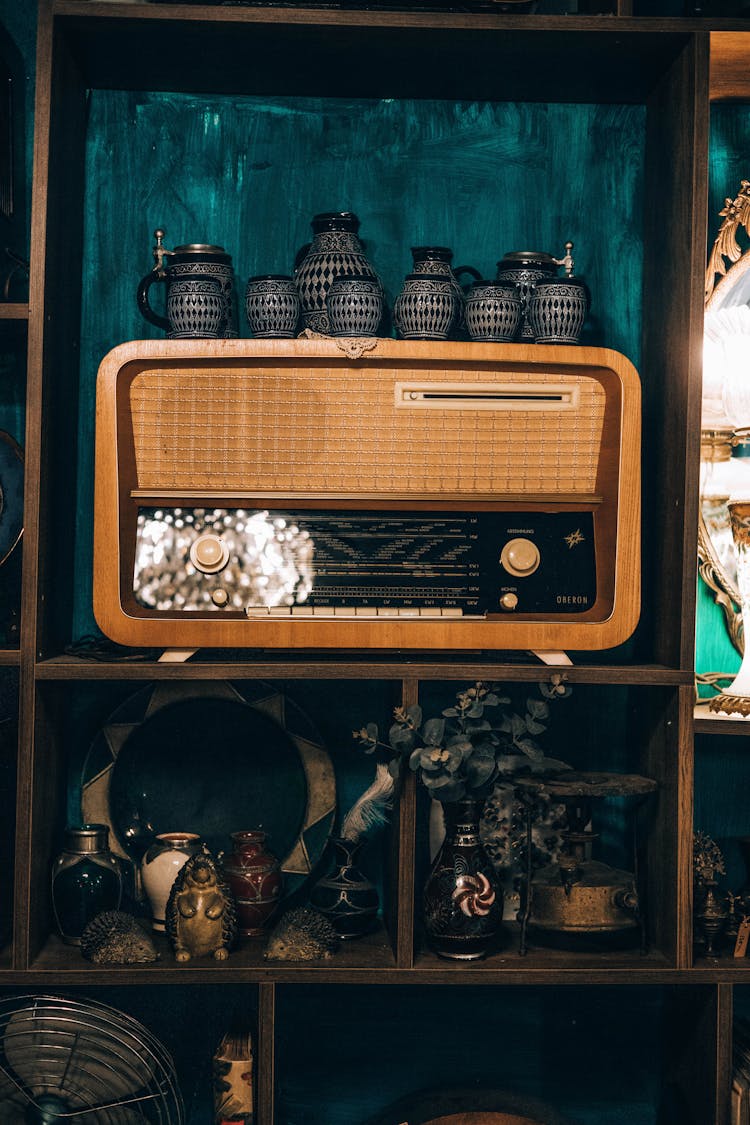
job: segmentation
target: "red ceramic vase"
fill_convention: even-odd
[[[258,936],[272,917],[280,902],[283,878],[279,862],[264,846],[266,834],[258,829],[232,833],[233,851],[223,864],[225,878],[236,903],[239,934],[243,937]]]

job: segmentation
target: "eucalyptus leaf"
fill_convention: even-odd
[[[537,722],[529,716],[527,715],[525,723],[528,733],[532,735],[537,735],[542,733],[547,729],[545,725]]]
[[[458,717],[459,713],[457,709],[454,706],[446,708],[442,711],[442,715],[449,718]]]
[[[444,803],[448,803],[462,799],[466,793],[466,785],[460,780],[448,777],[444,777],[435,780],[431,779],[424,779],[427,788],[431,796]]]
[[[494,760],[473,758],[467,762],[466,769],[466,776],[468,784],[473,788],[477,788],[486,782],[490,780],[496,769]]]
[[[416,748],[411,752],[409,759],[409,767],[413,772],[420,768],[421,762],[422,748]]]
[[[543,750],[530,738],[528,739],[520,739],[516,740],[515,745],[526,755],[531,759],[536,760],[540,760],[543,756]]]
[[[549,706],[544,699],[528,698],[526,702],[527,711],[536,719],[541,720],[548,718],[550,713]]]
[[[409,750],[414,746],[415,740],[415,732],[408,727],[396,722],[390,729],[389,734],[390,745],[395,749],[401,752]]]
[[[524,772],[530,772],[530,762],[528,758],[522,755],[504,755],[499,758],[497,762],[497,768],[498,774],[505,776],[509,776]]]
[[[454,735],[446,742],[446,748],[460,753],[463,759],[465,759],[472,754],[475,748],[470,740],[463,735]]]
[[[441,745],[444,739],[445,725],[445,720],[442,718],[433,718],[427,720],[424,725],[422,733],[423,740],[427,745],[436,746]]]
[[[511,717],[511,732],[514,743],[520,738],[527,733],[526,721],[514,713]]]

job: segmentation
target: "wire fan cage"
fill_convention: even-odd
[[[95,1001],[32,995],[0,1000],[0,1125],[52,1125],[59,1122],[70,1122],[74,1125],[130,1125],[141,1121],[158,1125],[182,1125],[185,1116],[172,1059],[162,1044],[137,1021],[121,1011]]]

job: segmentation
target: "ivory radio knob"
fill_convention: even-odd
[[[190,559],[197,570],[209,574],[216,573],[225,567],[229,559],[229,550],[226,544],[219,535],[212,533],[204,533],[195,540],[190,549]]]
[[[535,572],[540,562],[540,551],[534,542],[526,538],[519,537],[510,540],[505,544],[501,552],[500,559],[501,564],[508,573],[518,577],[526,577]]]

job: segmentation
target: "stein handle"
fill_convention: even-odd
[[[310,243],[305,244],[298,250],[294,260],[293,272],[296,274],[304,258],[307,254],[312,244]]]
[[[164,258],[174,253],[163,246],[164,230],[159,228],[154,231],[156,242],[152,252],[155,261],[155,265],[151,272],[140,280],[137,291],[137,302],[139,310],[147,321],[166,331],[170,328],[169,321],[165,318],[154,312],[149,303],[148,295],[151,285],[156,281],[166,281],[166,272],[164,266]]]
[[[478,281],[483,279],[480,272],[473,267],[467,265],[463,265],[453,269],[454,276],[458,279],[459,275],[463,273],[467,273]]]
[[[155,268],[141,280],[137,290],[137,302],[139,310],[145,319],[163,330],[168,331],[170,327],[168,320],[153,311],[150,305],[148,297],[149,290],[152,284],[157,281],[166,281],[165,271]]]

